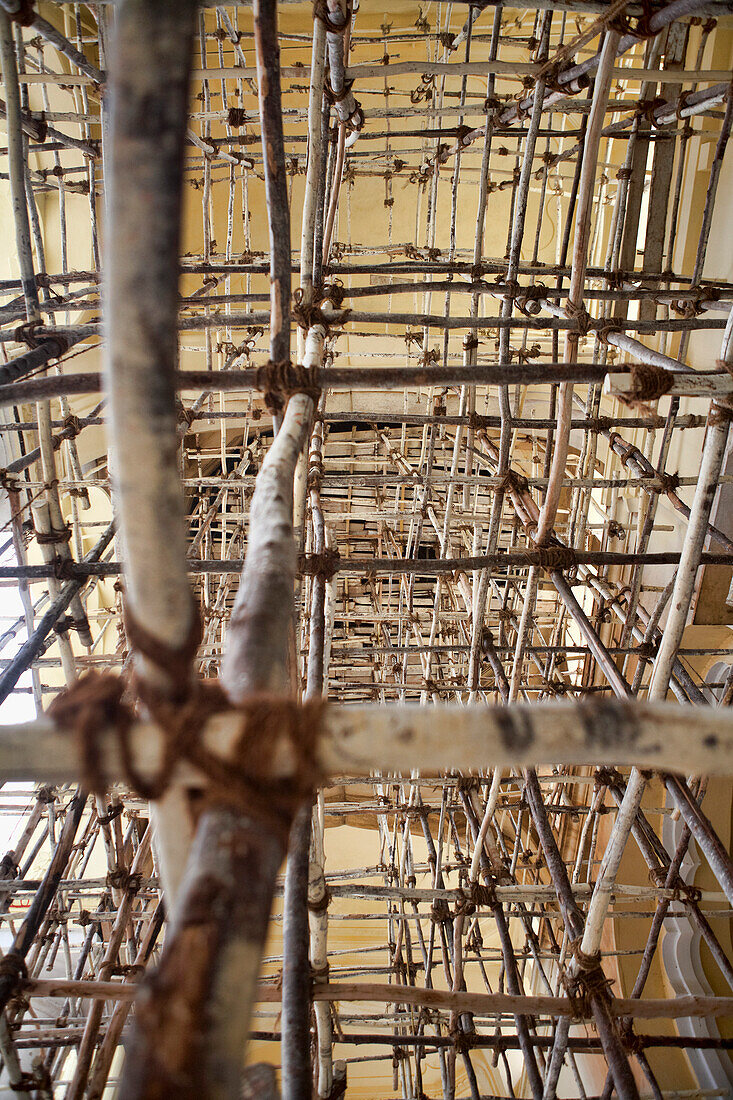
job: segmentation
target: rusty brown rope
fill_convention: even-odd
[[[164,673],[171,683],[168,692],[160,689],[136,672],[126,680],[108,673],[88,673],[55,699],[48,712],[61,728],[72,730],[78,744],[85,789],[104,794],[109,784],[102,765],[100,731],[115,731],[126,783],[141,797],[151,800],[159,799],[167,791],[178,763],[189,762],[206,779],[205,804],[227,804],[266,821],[269,827],[286,837],[298,805],[311,796],[322,777],[316,761],[315,748],[321,724],[322,703],[316,702],[299,705],[295,700],[263,694],[252,696],[235,709],[217,681],[191,680],[190,663],[201,639],[201,623],[196,615],[195,628],[179,648],[168,647],[142,629],[127,615],[127,631],[134,649]],[[143,706],[162,731],[163,750],[156,774],[143,777],[135,761],[130,737],[136,703]],[[203,729],[213,714],[236,711],[242,718],[241,731],[230,756],[226,760],[210,752],[203,743]],[[282,778],[272,778],[275,751],[285,742],[293,760],[291,774]],[[133,701],[125,702],[126,692]]]

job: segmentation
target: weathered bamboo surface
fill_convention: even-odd
[[[603,766],[610,752],[618,765],[634,763],[663,771],[733,775],[733,712],[668,705],[591,700],[574,703],[518,704],[509,711],[496,707],[443,705],[425,710],[417,704],[332,706],[325,709],[315,749],[318,766],[327,774],[366,776],[376,770],[406,775],[415,767],[423,775],[439,775],[445,771],[472,772],[495,767],[552,764]],[[0,779],[7,782],[30,778],[53,784],[63,783],[79,773],[82,762],[71,733],[42,718],[34,723],[0,727]],[[141,775],[154,775],[162,752],[162,734],[154,724],[140,721],[129,730],[130,750]],[[235,711],[212,718],[202,732],[202,742],[225,761],[241,734],[244,716]],[[100,757],[112,781],[124,781],[125,769],[114,729],[98,729]],[[292,766],[292,754],[285,743],[274,751],[272,775],[286,776]],[[196,770],[194,763],[182,763],[180,781],[187,784]]]
[[[51,1100],[337,1096],[607,1098],[730,1095],[733,868],[729,847],[733,743],[731,458],[733,291],[724,245],[729,220],[733,5],[722,0],[643,3],[533,0],[528,6],[400,4],[386,14],[348,0],[244,4],[1,0],[0,205],[12,253],[0,274],[0,505],[4,501],[0,555],[0,817],[8,849],[0,864],[0,1086]]]

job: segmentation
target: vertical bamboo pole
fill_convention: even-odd
[[[102,1100],[111,1066],[121,1038],[123,1028],[132,1006],[130,1002],[119,1000],[113,1010],[105,1031],[104,1037],[98,1047],[90,1072],[84,1100]],[[163,925],[164,915],[163,903],[159,901],[149,921],[133,963],[134,967],[143,967],[147,964]]]
[[[583,151],[578,207],[573,248],[573,254],[568,302],[576,315],[582,310],[588,247],[597,163],[606,106],[611,89],[612,73],[620,37],[617,31],[607,30],[604,38]],[[554,524],[568,454],[573,387],[571,383],[562,383],[559,392],[556,435],[550,477],[540,515],[536,537],[537,544],[544,545]],[[577,333],[570,329],[565,340],[565,359],[572,362],[577,358]]]
[[[323,135],[322,120],[322,109],[325,72],[326,27],[323,19],[316,14],[314,20],[308,111],[308,148],[304,199],[303,203],[300,257],[300,283],[303,295],[303,304],[307,307],[312,304],[313,288],[314,237],[316,213],[318,202],[318,182],[320,177]]]
[[[72,798],[68,806],[63,828],[47,871],[23,922],[13,941],[12,954],[25,960],[34,943],[37,933],[56,894],[57,888],[67,866],[73,847],[76,835],[87,801],[87,796],[79,790]],[[0,1011],[4,1010],[8,1001],[15,991],[15,976],[9,973],[0,975]]]
[[[282,1034],[282,1100],[298,1100],[312,1093],[310,1044],[311,973],[308,959],[309,949],[308,893],[309,883],[309,863],[311,832],[311,806],[306,802],[297,813],[291,829],[287,860],[283,906]]]
[[[11,24],[6,12],[0,9],[0,59],[2,63],[3,84],[6,98],[8,151],[11,194],[18,260],[22,288],[26,306],[26,319],[31,325],[40,322],[40,311],[32,253],[32,244],[25,186],[25,164],[24,139],[21,121],[21,113],[16,54]]]
[[[92,1002],[89,1008],[82,1038],[77,1051],[77,1059],[73,1077],[65,1095],[65,1100],[81,1100],[86,1090],[87,1078],[91,1067],[104,1009],[104,1001],[98,1000]],[[110,980],[117,961],[137,891],[134,885],[135,880],[131,878],[118,906],[116,918],[105,947],[104,957],[98,971],[97,979],[106,981]],[[131,875],[139,875],[149,855],[150,847],[149,827],[139,846],[131,868]]]
[[[122,1097],[152,1098],[175,1084],[180,1096],[222,1100],[238,1095],[248,1036],[250,1013],[268,921],[275,878],[285,853],[284,838],[261,819],[236,810],[211,808],[202,816],[160,966],[138,1006],[138,1023]],[[292,523],[293,472],[308,432],[314,404],[308,396],[297,394],[289,401],[281,427],[260,471],[252,501],[247,556],[230,623],[221,679],[235,704],[258,692],[285,694],[288,689],[288,640],[292,622],[295,551]]]
[[[186,528],[177,457],[177,413],[174,374],[178,359],[177,316],[181,186],[191,47],[195,25],[196,2],[124,0],[118,7],[110,65],[111,132],[107,162],[106,320],[111,468],[125,572],[127,613],[164,646],[179,649],[191,635],[195,613],[186,570]],[[170,794],[159,803],[154,815],[155,838],[169,907],[175,903],[192,836],[192,823],[182,794]],[[135,659],[141,674],[163,693],[180,693],[186,686],[173,682],[159,667],[138,655]]]
[[[277,3],[254,0],[254,30],[255,36],[258,92],[262,130],[262,141],[270,246],[270,290],[271,308],[270,331],[270,358],[276,364],[290,359],[291,249],[290,226],[282,119],[279,48],[277,37]]]
[[[676,576],[670,607],[657,656],[654,663],[648,698],[662,700],[666,695],[673,666],[686,624],[702,552],[708,532],[708,522],[717,490],[730,427],[730,409],[712,402],[708,417],[705,441],[699,475]],[[733,310],[726,328],[721,358],[726,363],[733,363]]]
[[[128,1061],[123,1097],[152,1097],[175,1086],[181,1097],[230,1098],[240,1093],[252,1001],[268,921],[275,876],[284,855],[283,837],[264,821],[243,811],[213,806],[201,818],[181,894],[159,970],[140,1002],[135,1038]],[[293,477],[298,457],[307,437],[314,406],[311,398],[299,393],[290,399],[280,429],[260,471],[252,501],[247,556],[230,623],[221,679],[234,703],[243,701],[254,692],[288,693],[288,637],[292,627],[295,550],[293,535]],[[271,245],[271,358],[281,362],[289,353],[290,245],[277,56],[276,8],[255,7],[255,32]],[[185,984],[179,980],[183,970],[189,971]]]

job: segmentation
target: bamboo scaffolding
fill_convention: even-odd
[[[120,3],[113,27],[108,6],[16,5],[0,4],[6,157],[0,176],[16,228],[18,261],[0,281],[2,483],[10,508],[0,585],[23,600],[2,613],[0,784],[0,821],[10,837],[0,868],[0,927],[26,960],[1,967],[0,1082],[46,1097],[303,1095],[466,1096],[713,1095],[726,1074],[728,996],[733,974],[724,936],[733,901],[724,807],[733,763],[725,583],[733,561],[727,504],[731,286],[719,261],[727,198],[723,167],[733,110],[727,70],[731,4],[682,0],[661,7],[538,0],[516,14],[497,4],[372,12],[332,0],[312,12],[274,6]],[[221,805],[207,770],[180,759],[164,795],[149,806],[130,777],[113,715],[96,720],[98,767],[114,787],[86,802],[70,793],[89,763],[71,728],[41,712],[76,674],[130,672],[144,699],[127,730],[135,773],[148,790],[169,736],[155,701],[191,706],[215,676],[230,697],[196,734],[234,786],[242,763],[234,758],[250,696],[323,702],[314,757],[324,782],[287,844],[254,797]],[[706,943],[716,990],[652,998],[678,934]],[[171,676],[151,659],[146,634],[165,651],[190,637],[198,605],[203,643]],[[275,736],[261,782],[291,780],[299,754]],[[250,1041],[262,1041],[282,1068],[244,1066]],[[13,708],[36,704],[36,721],[16,721]],[[651,879],[631,877],[636,849]]]

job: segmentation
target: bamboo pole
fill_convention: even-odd
[[[84,583],[84,578],[70,580],[65,584],[35,627],[32,634],[5,668],[0,679],[0,701],[5,700],[13,689],[20,678],[42,651],[46,639],[64,612],[78,594]],[[114,527],[110,525],[93,550],[86,557],[81,565],[91,565],[98,561],[114,537]]]
[[[254,0],[254,21],[261,131],[267,202],[270,249],[270,357],[273,363],[287,362],[290,357],[290,309],[291,287],[290,225],[282,123],[279,47],[277,40],[277,17],[275,4],[262,4]]]
[[[0,56],[6,99],[6,109],[8,124],[8,152],[12,207],[21,284],[25,301],[27,322],[32,325],[40,321],[40,312],[32,253],[31,236],[25,189],[25,161],[24,140],[21,127],[21,114],[17,62],[10,20],[4,11],[0,11]]]
[[[314,819],[311,962],[322,973],[330,966],[334,1004],[319,978],[313,1009],[318,1031],[319,1093],[326,1098],[340,1079],[332,1063],[334,1042],[374,1043],[393,1052],[395,1089],[407,1098],[427,1091],[433,1053],[445,1097],[455,1090],[453,1066],[464,1066],[471,1096],[528,1088],[517,1058],[520,1047],[542,1077],[534,1094],[553,1094],[564,1051],[604,1058],[625,1074],[614,1033],[633,1018],[600,1013],[600,1041],[570,1035],[572,1016],[521,997],[485,1015],[479,1001],[451,1000],[439,1006],[422,1004],[420,985],[432,986],[437,965],[455,996],[492,995],[504,964],[512,989],[553,996],[571,937],[562,917],[576,907],[598,943],[606,914],[653,924],[646,951],[604,952],[604,967],[641,958],[637,1002],[666,921],[686,921],[703,935],[726,981],[731,968],[712,930],[725,918],[725,891],[707,890],[697,902],[655,833],[670,810],[638,802],[645,788],[636,769],[628,784],[582,766],[620,762],[686,772],[732,768],[725,712],[703,706],[718,685],[698,685],[697,658],[725,657],[725,645],[679,646],[685,608],[666,611],[676,578],[665,589],[657,565],[679,565],[675,596],[684,604],[700,565],[730,564],[730,540],[699,509],[685,509],[666,472],[683,428],[701,428],[696,415],[679,416],[679,394],[706,396],[724,404],[731,380],[721,367],[694,374],[684,367],[693,332],[724,329],[731,288],[721,279],[701,278],[725,140],[716,108],[727,99],[728,80],[704,67],[704,51],[721,34],[707,26],[686,40],[690,6],[674,4],[651,14],[630,5],[623,15],[666,20],[685,11],[665,42],[631,51],[613,78],[624,82],[603,104],[577,95],[600,59],[586,48],[599,31],[606,36],[611,10],[581,0],[554,12],[551,50],[537,48],[549,19],[523,17],[523,25],[504,27],[497,7],[490,43],[480,24],[465,30],[465,61],[450,60],[456,18],[442,10],[438,26],[358,35],[358,45],[392,55],[342,72],[346,56],[337,56],[334,88],[356,75],[368,103],[366,141],[311,162],[315,217],[303,219],[305,248],[293,255],[284,240],[279,271],[300,270],[320,282],[320,260],[308,261],[308,243],[319,249],[327,183],[331,199],[326,238],[341,194],[340,242],[332,241],[325,278],[343,278],[352,313],[323,307],[333,331],[328,353],[301,358],[323,387],[333,390],[312,435],[311,463],[302,448],[312,413],[303,394],[289,404],[304,420],[303,429],[287,419],[268,463],[249,527],[244,505],[272,430],[262,420],[256,390],[269,379],[247,361],[262,361],[270,333],[244,333],[270,321],[261,310],[272,257],[256,252],[239,257],[235,208],[241,193],[244,248],[258,240],[253,230],[265,159],[249,146],[256,76],[264,101],[269,93],[246,55],[255,33],[234,15],[199,22],[201,109],[187,121],[197,147],[186,152],[184,180],[202,179],[204,249],[184,259],[186,276],[223,275],[224,294],[185,293],[182,315],[169,325],[171,345],[178,330],[189,362],[208,350],[207,370],[174,377],[174,386],[191,394],[192,409],[175,409],[158,439],[170,442],[189,497],[176,586],[190,583],[202,594],[205,636],[198,668],[203,676],[215,674],[221,658],[233,576],[242,569],[243,546],[266,562],[264,543],[274,528],[284,545],[296,434],[303,476],[311,465],[312,526],[299,559],[245,571],[232,641],[241,690],[285,691],[306,665],[313,692],[323,682],[339,702],[325,711],[319,757],[335,788],[322,796]],[[260,820],[245,824],[240,813],[209,809],[203,819],[187,889],[194,904],[174,916],[175,949],[166,955],[163,979],[177,967],[212,979],[199,1000],[232,1025],[228,1039],[178,987],[143,992],[150,1049],[178,1008],[192,1012],[194,1042],[183,1058],[203,1052],[192,1079],[221,1066],[238,1093],[240,1057],[252,1025],[265,1041],[282,1041],[273,1023],[280,994],[271,987],[256,992],[266,1019],[245,1024],[248,1003],[224,989],[226,962],[242,947],[245,958],[243,989],[252,989],[264,935],[270,885],[285,844],[263,844]],[[36,249],[43,244],[33,191],[49,209],[69,217],[79,179],[101,188],[102,173],[88,172],[100,151],[91,136],[99,118],[88,75],[50,71],[55,65],[41,49],[26,53],[17,34],[20,108],[11,129],[31,138],[34,171],[20,157]],[[140,838],[99,802],[28,956],[32,973],[59,964],[73,985],[59,985],[66,1013],[88,994],[102,1006],[106,985],[99,978],[121,904],[121,890],[91,877],[86,863],[101,832],[109,867],[128,867]],[[59,376],[26,380],[14,372],[46,363],[51,340],[73,340],[84,353],[101,332],[92,312],[90,324],[54,326],[57,313],[96,309],[96,273],[63,271],[47,279],[39,250],[41,314],[49,323],[34,332],[43,350],[29,358],[12,329],[26,313],[17,277],[0,283],[5,302],[0,338],[12,361],[4,378],[19,378],[0,398],[12,403],[83,394],[101,385],[62,361]],[[48,459],[69,429],[64,423],[18,408],[4,419],[9,445],[21,451],[6,471],[15,502],[11,518],[18,563],[0,566],[0,580],[24,584],[30,630],[45,608],[32,609],[28,584],[51,581],[59,565],[25,563],[23,525],[33,509],[42,533],[58,529],[45,501],[31,499],[56,477]],[[322,138],[322,47],[309,66],[289,65],[280,110],[269,112],[288,126],[286,188],[298,195],[309,97],[312,145]],[[43,723],[3,733],[8,779],[36,776],[64,783],[80,774],[73,742]],[[2,1046],[17,1081],[22,1050],[41,1050],[53,1082],[61,1079],[65,1058],[83,1038],[78,1026],[36,1027],[13,1004]],[[697,142],[719,136],[693,271],[682,271],[684,188]],[[0,881],[4,921],[29,901],[38,884],[31,862],[54,850],[58,805],[42,804],[17,878]],[[561,854],[550,884],[521,800],[522,775],[504,773],[549,761],[557,775],[540,775],[540,814]],[[358,960],[342,959],[328,940],[327,887],[340,902],[329,919],[374,929],[386,920],[385,963],[371,950]],[[324,824],[375,824],[373,865],[341,875]],[[71,655],[78,668],[126,667],[124,640],[113,653],[119,596],[89,614],[95,648],[88,656]],[[99,1064],[92,1067],[87,1092],[116,1084],[109,1067],[130,1002],[131,982],[112,983],[110,1026],[101,1027]],[[618,415],[612,397],[638,398],[640,372],[617,366],[613,350],[654,370],[655,389],[672,397],[668,414]],[[578,388],[568,427],[582,440],[558,477],[549,476],[558,417],[555,385]],[[151,929],[159,876],[147,876],[139,909],[126,925],[123,956],[131,964]],[[33,659],[34,686],[39,705],[56,693],[56,668],[70,671],[70,645]],[[470,883],[494,885],[501,948],[478,944],[495,922],[484,901],[469,913],[466,888],[451,888],[462,868]],[[43,138],[43,119],[30,109],[29,90],[74,96],[73,110],[48,110],[46,120],[80,135]],[[150,721],[136,721],[130,734],[143,775],[153,775],[162,732]],[[182,808],[199,806],[208,779],[181,762],[169,797]],[[234,709],[210,721],[204,742],[228,761],[242,715]],[[730,876],[727,855],[671,778],[685,812],[694,821],[724,888]],[[652,873],[654,886],[628,888],[619,862],[632,835]],[[482,225],[508,202],[507,258],[485,256]],[[105,469],[82,478],[75,458],[60,468],[59,491],[110,490]],[[78,17],[76,38],[67,19],[64,39],[92,58],[100,45],[99,72],[107,68],[105,23],[96,37]],[[60,582],[116,578],[123,565],[107,559],[64,566]],[[654,509],[663,492],[684,519],[672,518],[688,540],[680,553],[655,542],[669,523]],[[386,994],[409,998],[370,1013],[368,1003],[348,1000],[363,981],[390,980]],[[385,213],[377,202],[367,245],[354,225],[364,192],[385,180]],[[534,499],[561,490],[548,545],[533,545],[540,510]],[[563,286],[541,297],[536,280],[576,281],[581,303],[601,315],[565,317],[576,300]],[[650,144],[653,154],[647,248],[635,261]],[[647,705],[627,696],[644,689],[645,670],[665,635],[659,681]],[[125,778],[113,729],[101,736],[102,763],[111,778]],[[80,950],[63,922],[75,904],[94,910]],[[665,252],[661,162],[677,157]],[[477,229],[474,243],[462,240],[467,187],[477,183]],[[294,608],[288,577],[300,578],[294,607],[311,607],[299,640],[283,624]],[[600,849],[606,789],[620,810],[606,854]],[[646,1038],[628,1040],[657,1096],[667,1080],[655,1083]],[[100,521],[71,510],[75,554]],[[568,268],[567,251],[577,199],[577,246],[588,223],[580,278],[579,255]],[[560,363],[559,334],[588,336],[584,350]],[[534,255],[519,258],[527,213],[537,215]],[[631,524],[620,510],[641,489],[651,506]],[[226,196],[226,246],[214,246],[219,196]],[[246,120],[240,135],[229,117],[234,81]],[[391,706],[391,700],[432,699],[434,714]],[[430,863],[416,861],[411,832],[423,827]],[[584,183],[598,163],[599,184],[587,219]],[[696,713],[658,709],[669,688]],[[422,109],[406,97],[433,94],[422,127],[413,122]],[[419,326],[424,360],[416,367],[408,335]],[[25,799],[5,791],[0,814],[12,816]],[[499,317],[479,308],[483,294],[502,297]],[[282,218],[284,188],[269,200],[271,224]],[[415,295],[413,312],[392,310],[394,294]],[[302,476],[294,489],[299,530],[307,486]],[[311,53],[307,35],[285,34],[287,47]],[[322,576],[324,550],[338,549],[333,578]],[[275,755],[276,776],[288,776],[292,762],[284,750]],[[242,899],[233,880],[256,882],[258,897]],[[613,332],[613,308],[640,316]],[[601,17],[575,33],[569,13]],[[284,495],[285,511],[264,507],[262,494]],[[225,914],[204,928],[195,905]],[[414,246],[396,242],[401,224],[412,224]],[[711,486],[714,464],[703,463],[699,494]],[[470,293],[468,317],[456,313],[456,294]],[[142,799],[125,795],[128,812],[146,815]],[[506,77],[528,79],[511,102]],[[493,1053],[483,1067],[464,1043]],[[149,469],[160,469],[153,443],[144,452]],[[681,486],[698,481],[694,463],[685,467]],[[213,80],[221,80],[221,110],[213,110]],[[582,1095],[585,1066],[574,1066],[576,1090]],[[432,311],[431,294],[445,292],[445,308]],[[287,1047],[303,1069],[303,1042]],[[155,628],[154,614],[138,609],[144,627]],[[443,166],[456,154],[455,174],[449,183]],[[360,308],[359,298],[379,297],[375,310]],[[572,565],[584,595],[563,574]],[[429,888],[413,885],[413,876],[428,873]],[[712,536],[724,553],[702,552]],[[151,562],[160,552],[153,540],[144,549]],[[575,68],[561,95],[553,85]],[[603,439],[627,468],[619,473]],[[505,715],[485,704],[502,696]],[[516,123],[531,114],[529,137]],[[279,944],[264,965],[278,966]]]
[[[186,552],[183,504],[176,458],[176,410],[172,380],[178,356],[174,319],[178,300],[177,258],[179,249],[180,166],[182,158],[189,61],[196,3],[156,5],[154,10],[142,0],[131,0],[120,7],[115,30],[115,44],[110,66],[113,91],[107,191],[107,262],[106,273],[109,418],[114,485],[120,538],[124,558],[128,614],[163,645],[178,648],[193,629],[194,610],[185,567]],[[193,831],[184,802],[163,800],[157,813],[156,838],[169,905],[174,905]],[[178,692],[182,688],[147,658],[135,656],[141,674],[163,692]],[[154,127],[140,126],[140,110],[149,118],[152,102],[159,104]],[[157,215],[151,226],[147,214],[154,197]],[[165,52],[158,54],[157,35],[166,40]]]
[[[83,792],[77,792],[72,798],[68,806],[63,829],[48,869],[19,930],[14,937],[10,954],[25,960],[30,951],[39,928],[55,896],[58,884],[67,866],[79,825],[86,805],[87,797]],[[17,972],[0,975],[0,1010],[4,1010],[10,998],[16,992]]]
[[[584,310],[583,292],[588,262],[588,245],[596,172],[596,164],[601,137],[602,121],[611,86],[613,61],[618,48],[620,37],[616,31],[608,30],[605,35],[594,90],[592,107],[585,139],[570,281],[567,311],[572,307],[572,316]],[[558,419],[550,477],[537,526],[536,541],[540,545],[546,542],[553,526],[559,502],[560,484],[564,472],[568,454],[573,385],[565,383],[560,388],[558,400]],[[564,357],[571,362],[577,356],[577,335],[571,332],[565,338]]]
[[[351,775],[366,775],[374,768],[405,774],[414,765],[427,775],[438,775],[443,771],[559,763],[604,766],[612,753],[614,761],[667,771],[729,775],[733,764],[733,720],[729,713],[672,704],[635,702],[632,709],[623,701],[590,698],[577,704],[556,701],[529,705],[517,704],[508,709],[479,706],[463,707],[446,704],[423,711],[415,704],[380,706],[358,705],[327,708],[317,757],[327,773],[341,774],[347,765]],[[2,726],[3,759],[0,774],[7,782],[31,778],[54,783],[66,781],[79,771],[75,746],[46,718],[34,722]],[[154,724],[140,721],[131,727],[131,744],[142,775],[154,772],[158,735]],[[209,720],[204,741],[224,757],[231,746],[240,720],[236,711]],[[113,732],[106,730],[99,740],[104,762],[112,778],[122,774]],[[274,775],[288,774],[287,753],[277,757]],[[181,766],[180,782],[191,782],[196,772]],[[688,736],[691,721],[698,732],[694,740]],[[445,730],[452,730],[451,742],[445,742]]]
[[[308,895],[309,885],[309,859],[311,835],[311,807],[306,803],[298,812],[291,828],[287,859],[283,908],[283,951],[284,959],[282,977],[282,1100],[294,1100],[310,1093],[312,1089],[310,1053],[311,980],[309,961]]]
[[[308,110],[308,155],[302,217],[302,229],[300,253],[300,281],[303,297],[303,303],[307,308],[312,304],[315,218],[318,204],[318,185],[322,155],[323,133],[321,119],[325,74],[326,42],[326,27],[323,19],[314,15],[312,55]]]

